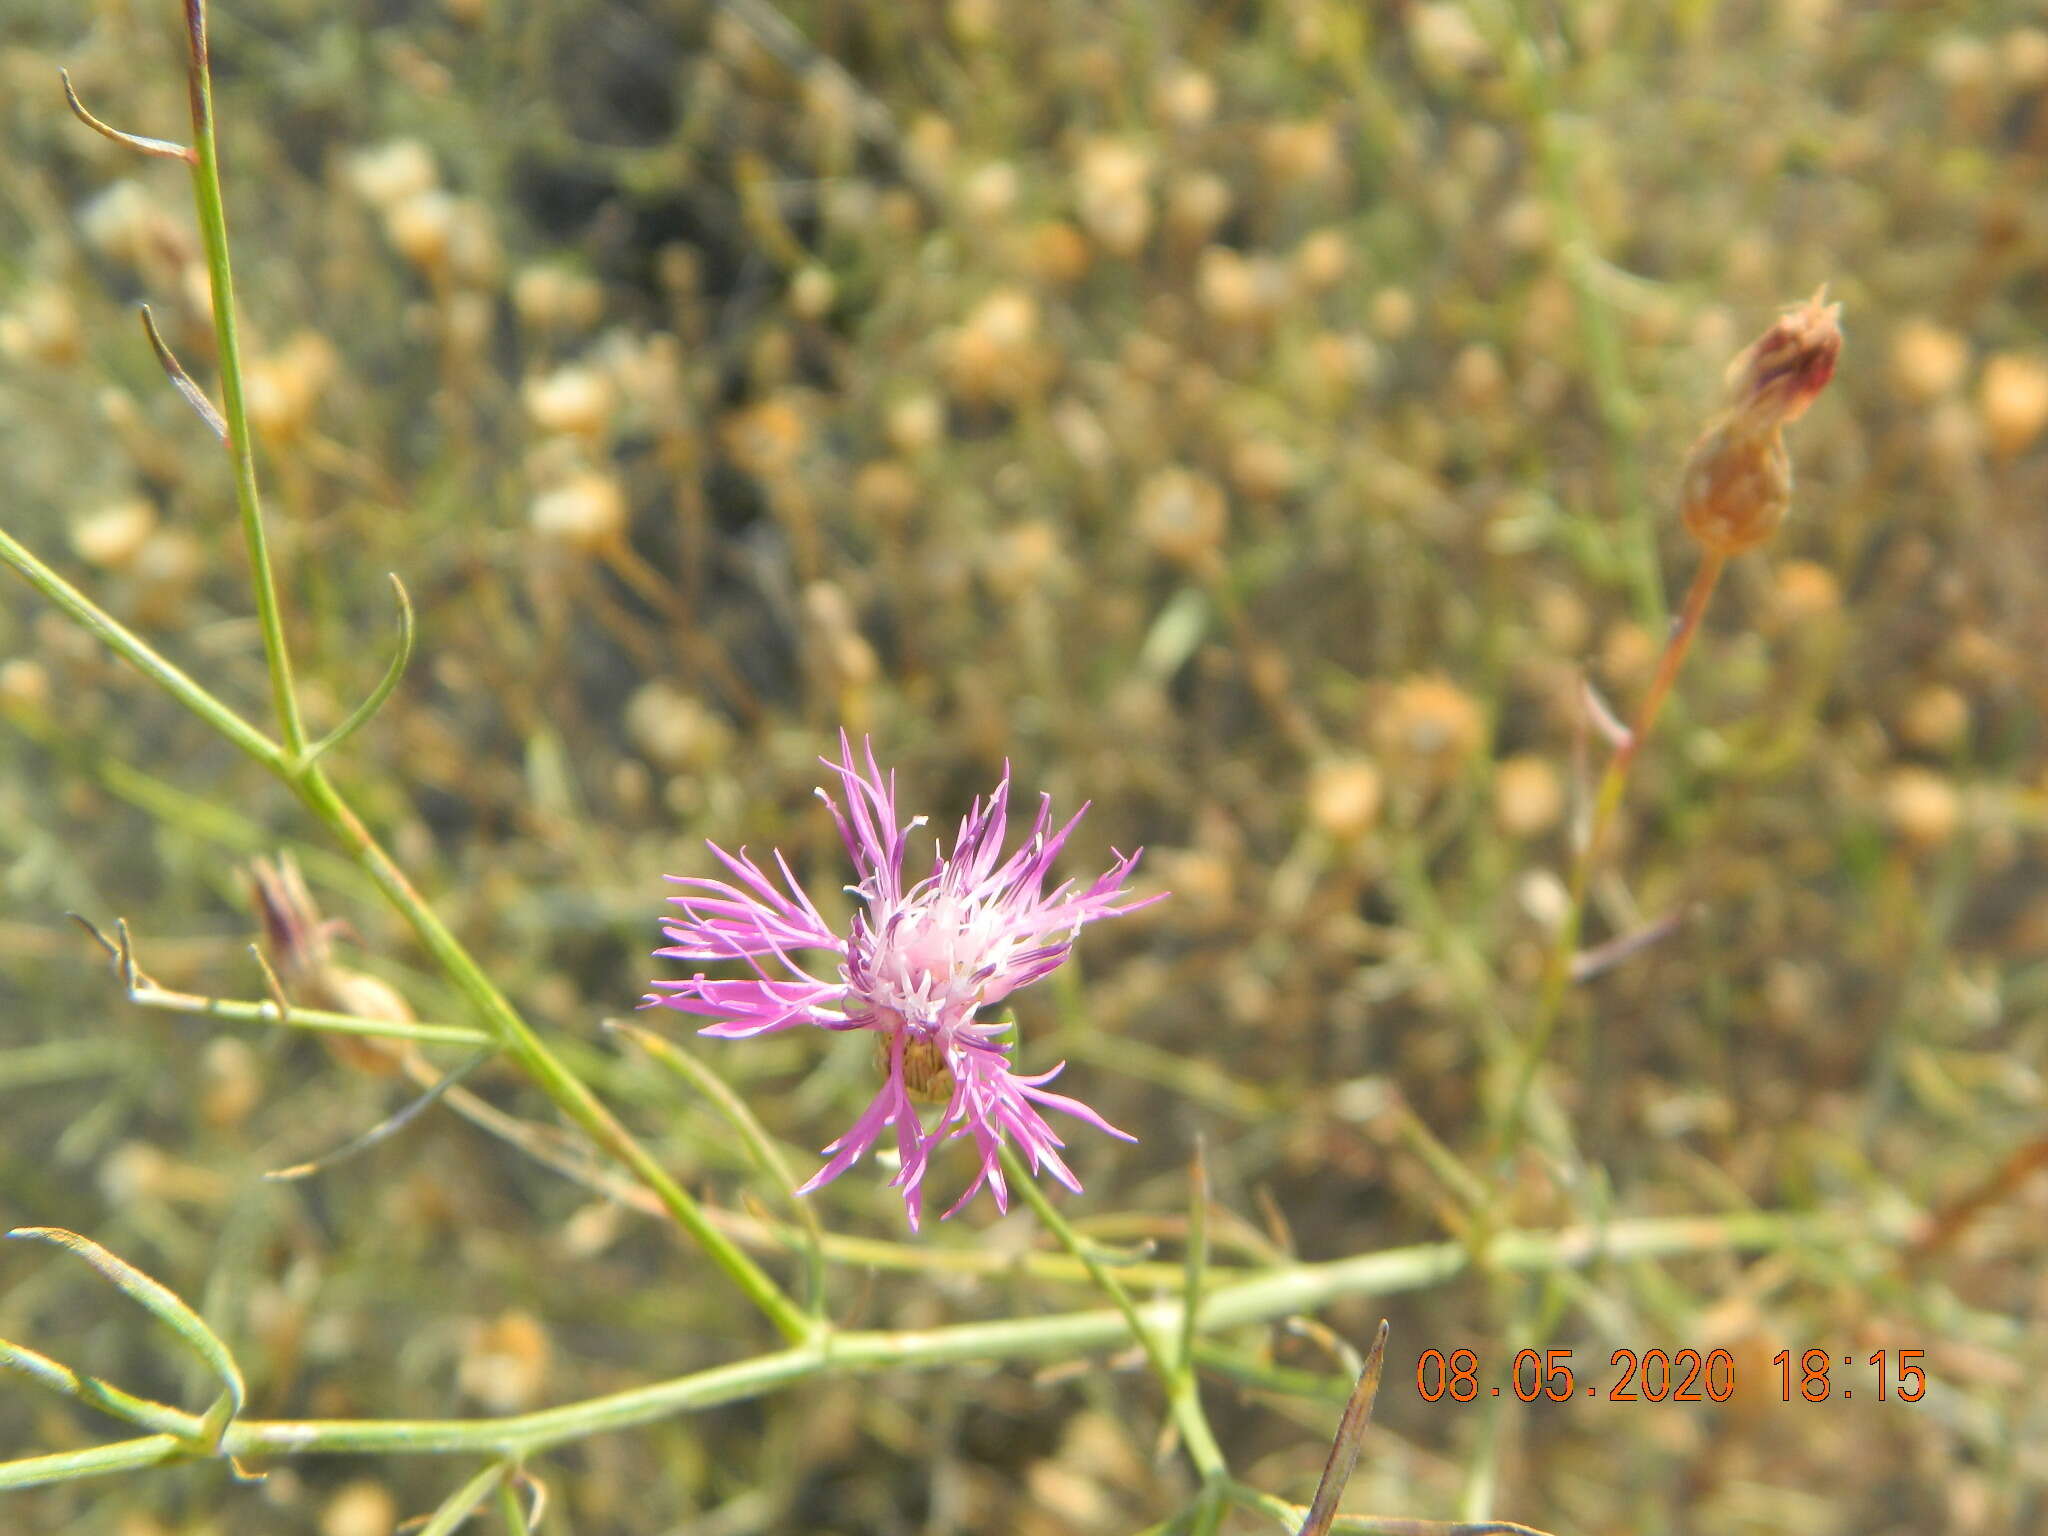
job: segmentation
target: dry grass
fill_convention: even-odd
[[[336,725],[382,669],[394,569],[422,615],[413,674],[336,771],[493,974],[691,1185],[736,1208],[750,1167],[722,1128],[598,1028],[640,996],[665,872],[699,869],[706,835],[836,869],[813,761],[840,723],[871,732],[936,820],[1015,762],[1021,783],[1093,802],[1088,848],[1137,843],[1172,900],[1084,945],[1087,985],[1020,999],[1027,1061],[1058,1060],[1142,1145],[1078,1151],[1104,1236],[1172,1235],[1198,1130],[1221,1204],[1320,1259],[1513,1225],[1757,1207],[1859,1211],[1879,1233],[1962,1194],[2048,1122],[2047,313],[2048,40],[2025,7],[1492,5],[790,4],[782,14],[847,72],[794,74],[741,6],[563,0],[347,7],[266,0],[215,17],[228,176],[267,484],[311,727]],[[265,1414],[504,1412],[722,1360],[756,1326],[706,1267],[651,1229],[439,1110],[318,1180],[278,1187],[255,1175],[339,1145],[402,1102],[395,1082],[307,1039],[128,1009],[63,911],[127,917],[166,986],[259,998],[245,865],[284,846],[420,1018],[459,1018],[453,993],[278,791],[17,589],[0,608],[1,1216],[82,1229],[174,1284],[235,1342]],[[2048,1508],[2047,1178],[2029,1177],[1915,1271],[1877,1244],[1462,1280],[1392,1299],[1388,1380],[1347,1507],[1445,1519],[1479,1507],[1573,1536],[2029,1530]],[[64,114],[60,62],[102,118],[171,133],[185,110],[167,6],[15,0],[0,40],[0,520],[253,711],[266,694],[224,463],[162,378],[125,306],[146,296],[195,374],[210,375],[189,197],[175,167],[132,160]],[[588,1443],[544,1465],[559,1531],[1124,1533],[1165,1517],[1186,1477],[1153,1456],[1157,1395],[1135,1375],[1002,1369],[830,1384]],[[1590,942],[1683,910],[1679,930],[1576,991],[1540,1083],[1572,1154],[1491,1159],[1486,1086],[1526,1021],[1561,898],[1582,673],[1624,710],[1642,693],[1694,554],[1671,511],[1679,467],[1737,346],[1823,279],[1845,308],[1844,369],[1792,443],[1800,483],[1784,533],[1732,567],[1593,881]],[[241,1490],[211,1466],[12,1497],[17,1529],[368,1536],[447,1492],[448,1467],[397,1460],[301,1462]],[[1423,1349],[1471,1347],[1497,1369],[1521,1346],[1563,1348],[1603,1383],[1613,1349],[1731,1349],[1740,1377],[1731,1406],[1425,1404],[1409,1372]],[[0,1329],[140,1387],[192,1398],[133,1319],[54,1264],[6,1253]],[[703,1050],[803,1162],[866,1094],[867,1058],[794,1040]],[[1210,1411],[1239,1476],[1306,1503],[1337,1408],[1209,1385]],[[1087,1302],[1084,1290],[839,1269],[835,1309],[893,1327]],[[1771,1355],[1926,1349],[1928,1400],[1781,1405]],[[101,1427],[22,1393],[0,1398],[7,1452],[90,1443]],[[899,1236],[894,1196],[855,1176],[820,1197],[835,1229]],[[1022,1247],[1031,1227],[980,1208],[927,1238],[935,1248]],[[505,1071],[469,1086],[535,1120],[547,1106]],[[1237,1343],[1327,1373],[1329,1356],[1277,1331]],[[1357,1303],[1325,1320],[1362,1341],[1381,1309]]]

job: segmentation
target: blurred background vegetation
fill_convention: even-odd
[[[1544,1081],[1584,1160],[1574,1180],[1525,1158],[1504,1216],[1538,1228],[1625,1214],[1846,1206],[1895,1223],[1957,1196],[2048,1122],[2048,665],[2048,33],[2029,4],[957,1],[223,0],[212,21],[252,396],[310,725],[334,725],[384,667],[396,570],[422,615],[413,674],[336,770],[459,932],[687,1181],[736,1208],[751,1175],[714,1118],[601,1032],[651,977],[663,873],[703,870],[702,838],[780,848],[829,891],[840,855],[811,790],[836,727],[872,732],[911,804],[943,823],[1001,771],[1093,808],[1075,859],[1142,842],[1160,907],[1087,935],[1084,985],[1019,998],[1024,1049],[1143,1141],[1076,1145],[1095,1231],[1169,1235],[1199,1130],[1224,1204],[1311,1259],[1445,1237],[1469,1218],[1416,1126],[1483,1169],[1482,1073],[1524,1019],[1561,893],[1582,674],[1627,707],[1695,557],[1669,512],[1676,469],[1736,348],[1824,280],[1845,307],[1843,374],[1791,441],[1801,484],[1783,536],[1731,571],[1595,887],[1592,939],[1689,912],[1678,932],[1585,988]],[[133,923],[143,963],[169,986],[258,998],[247,861],[291,849],[360,965],[435,1019],[459,1006],[353,868],[316,844],[282,791],[13,586],[0,603],[0,1217],[80,1228],[176,1285],[236,1342],[264,1415],[440,1415],[533,1407],[715,1363],[764,1330],[707,1266],[653,1227],[440,1111],[317,1180],[281,1187],[257,1175],[339,1145],[404,1101],[400,1084],[311,1039],[133,1010],[65,910]],[[2034,1178],[1921,1271],[1803,1251],[1454,1283],[1333,1311],[1342,1334],[1393,1319],[1389,1380],[1347,1508],[1447,1519],[1475,1500],[1556,1533],[2009,1533],[2048,1521],[2048,1180]],[[224,459],[162,380],[129,308],[146,297],[193,371],[211,379],[203,268],[183,175],[91,136],[63,111],[57,66],[118,126],[176,136],[185,116],[174,7],[151,0],[11,0],[0,23],[0,517],[176,657],[260,714],[265,688]],[[1118,1533],[1161,1517],[1184,1477],[1153,1456],[1157,1399],[1138,1375],[1010,1368],[824,1385],[583,1444],[542,1465],[559,1532]],[[213,1465],[13,1497],[0,1522],[22,1532],[382,1534],[450,1486],[432,1462],[319,1460],[235,1489]],[[1416,1354],[1471,1346],[1493,1367],[1522,1344],[1574,1348],[1582,1372],[1620,1348],[1730,1348],[1742,1375],[1730,1406],[1426,1404],[1413,1387]],[[45,1255],[6,1253],[0,1331],[142,1388],[178,1393],[144,1320]],[[705,1051],[803,1161],[872,1090],[865,1051],[792,1038]],[[1242,1475],[1305,1501],[1336,1409],[1210,1384],[1211,1413]],[[1094,1302],[1003,1282],[837,1269],[834,1310],[883,1327]],[[1772,1353],[1926,1348],[1928,1400],[1780,1405]],[[0,1397],[6,1453],[89,1444],[105,1426],[16,1392]],[[896,1197],[859,1173],[817,1197],[836,1228],[900,1237]],[[984,1204],[924,1239],[939,1249],[1030,1242]],[[537,1093],[486,1069],[479,1094],[545,1120]],[[1328,1356],[1276,1331],[1275,1359],[1327,1371]]]

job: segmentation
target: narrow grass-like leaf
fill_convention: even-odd
[[[308,749],[305,760],[310,763],[345,740],[373,717],[394,692],[408,667],[416,642],[416,617],[407,590],[396,573],[387,573],[398,603],[399,635],[397,649],[383,676],[373,690],[341,724]]]
[[[1207,1219],[1210,1191],[1204,1142],[1198,1134],[1190,1160],[1189,1224],[1185,1252],[1185,1274],[1181,1332],[1177,1368],[1183,1376],[1191,1376],[1194,1369],[1195,1342],[1198,1336],[1201,1294],[1208,1258]]]
[[[26,1347],[0,1339],[0,1368],[13,1370],[47,1388],[80,1403],[148,1430],[174,1433],[189,1432],[194,1424],[191,1416],[162,1403],[136,1397],[99,1378],[78,1371]]]
[[[139,309],[144,330],[160,365],[172,384],[224,446],[228,441],[228,431],[226,423],[205,393],[183,367],[161,335],[149,306],[143,303]]]
[[[415,1529],[414,1536],[447,1536],[464,1524],[505,1480],[509,1469],[501,1464],[487,1467],[448,1496],[426,1521]]]
[[[0,1091],[74,1079],[117,1070],[128,1054],[110,1040],[88,1038],[45,1041],[0,1051]]]
[[[175,1434],[159,1434],[88,1449],[0,1462],[0,1492],[132,1471],[173,1461],[188,1455],[187,1442]]]
[[[221,1379],[227,1394],[229,1419],[242,1408],[247,1393],[243,1379],[227,1347],[197,1313],[167,1287],[85,1237],[65,1229],[45,1227],[25,1227],[12,1230],[8,1237],[36,1239],[53,1243],[81,1257],[111,1283],[176,1333]]]
[[[59,69],[60,77],[69,108],[77,119],[94,131],[126,148],[151,157],[174,159],[190,165],[194,159],[194,153],[188,146],[172,141],[132,134],[116,129],[95,116],[84,106],[76,92],[67,69]]]
[[[498,1491],[499,1514],[509,1536],[528,1536],[539,1527],[547,1505],[546,1486],[522,1468],[515,1471],[502,1482]]]
[[[387,1118],[341,1146],[317,1159],[265,1172],[263,1178],[273,1181],[292,1181],[312,1176],[375,1146],[403,1128],[479,1067],[498,1054],[493,1045],[482,1050],[442,1076],[424,1092]]]
[[[1364,1430],[1368,1427],[1380,1385],[1389,1326],[1383,1318],[1377,1330],[1354,1391],[1342,1415],[1327,1462],[1299,1536],[1327,1536],[1335,1527],[1337,1508],[1354,1467]]]
[[[743,1141],[758,1169],[791,1204],[803,1233],[810,1293],[815,1303],[822,1298],[823,1233],[812,1202],[793,1196],[797,1183],[772,1138],[742,1098],[722,1078],[680,1046],[657,1033],[622,1020],[606,1020],[606,1027],[627,1039],[702,1096],[709,1099]]]

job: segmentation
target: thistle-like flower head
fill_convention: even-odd
[[[1139,854],[1118,855],[1108,871],[1084,888],[1068,882],[1044,889],[1053,864],[1087,807],[1056,829],[1044,795],[1024,842],[1005,856],[1010,784],[1008,769],[988,800],[976,800],[927,876],[907,884],[904,867],[912,834],[925,819],[899,820],[893,774],[883,775],[867,743],[859,760],[842,732],[839,761],[824,760],[839,781],[840,797],[820,787],[853,863],[858,909],[843,935],[828,924],[777,852],[773,876],[745,855],[709,846],[731,878],[669,877],[688,893],[670,898],[683,914],[663,921],[671,944],[656,956],[687,961],[730,960],[749,964],[750,977],[659,981],[646,1001],[715,1020],[701,1034],[743,1039],[801,1026],[872,1032],[883,1086],[851,1129],[823,1150],[829,1159],[798,1193],[807,1193],[841,1174],[891,1129],[901,1162],[891,1184],[902,1192],[913,1230],[921,1219],[923,1183],[933,1148],[950,1138],[972,1138],[980,1170],[946,1216],[963,1207],[985,1184],[1005,1211],[1009,1194],[997,1156],[1005,1137],[1016,1143],[1034,1172],[1044,1169],[1072,1190],[1080,1189],[1041,1110],[1056,1109],[1112,1136],[1132,1140],[1085,1105],[1046,1088],[1064,1064],[1030,1075],[1015,1070],[1008,1022],[986,1016],[996,1003],[1060,966],[1084,923],[1144,906],[1122,887]],[[919,1102],[944,1105],[928,1129],[917,1111]]]

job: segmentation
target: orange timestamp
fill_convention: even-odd
[[[1484,1383],[1478,1353],[1463,1347],[1448,1353],[1434,1348],[1419,1355],[1414,1374],[1419,1395],[1431,1403],[1447,1398],[1462,1403],[1511,1395],[1524,1403],[1592,1398],[1613,1402],[1728,1402],[1736,1395],[1736,1359],[1728,1350],[1614,1350],[1601,1381],[1583,1382],[1574,1368],[1571,1349],[1523,1350],[1515,1353],[1504,1383]],[[1927,1386],[1922,1349],[1878,1350],[1862,1361],[1863,1374],[1851,1375],[1857,1364],[1853,1355],[1839,1356],[1844,1374],[1832,1374],[1836,1357],[1821,1348],[1780,1351],[1774,1358],[1781,1401],[1827,1402],[1835,1397],[1852,1400],[1859,1390],[1878,1401],[1919,1402],[1926,1394]]]

